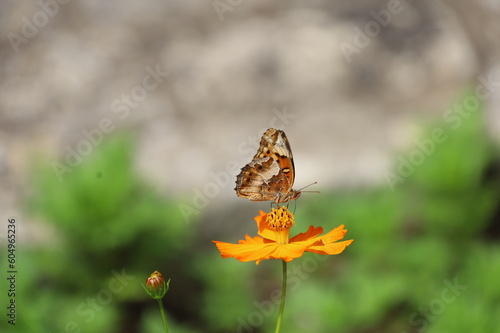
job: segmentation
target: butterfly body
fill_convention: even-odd
[[[263,134],[259,149],[251,162],[242,168],[240,173],[237,177],[235,190],[238,196],[246,198],[253,201],[273,201],[277,203],[284,203],[298,198],[302,192],[292,189],[295,173],[293,157],[287,137],[283,131],[271,128]]]

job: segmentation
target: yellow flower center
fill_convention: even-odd
[[[266,219],[266,223],[270,229],[276,232],[276,242],[281,245],[288,244],[289,240],[289,229],[295,224],[294,220],[294,216],[285,206],[281,206],[276,209],[272,209],[270,213],[268,213]]]
[[[278,231],[290,229],[294,224],[294,215],[285,207],[281,206],[277,209],[273,208],[266,218],[266,223],[272,231],[273,230]]]

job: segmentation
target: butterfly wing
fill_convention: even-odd
[[[270,128],[263,134],[259,149],[251,162],[245,166],[237,177],[236,186],[235,190],[238,196],[242,197],[255,201],[266,201],[271,200],[279,203],[298,198],[301,192],[292,190],[294,179],[294,164],[291,149],[287,138],[284,132],[276,129]]]
[[[242,169],[240,173],[237,177],[236,186],[235,190],[238,196],[246,198],[253,201],[262,201],[275,200],[275,198],[279,196],[278,189],[274,186],[275,182],[272,181],[278,179],[280,172],[279,164],[270,157],[268,157],[255,159],[244,167]]]
[[[266,141],[269,153],[272,158],[278,162],[283,176],[287,178],[288,182],[288,186],[287,191],[291,190],[294,183],[294,170],[295,172],[293,157],[289,142],[285,134],[282,130],[277,130],[271,128],[266,131],[263,136],[261,142],[261,148],[263,145],[263,141]]]

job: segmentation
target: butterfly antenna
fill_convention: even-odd
[[[311,193],[322,193],[319,191],[303,191],[303,189],[307,188],[313,185],[317,184],[317,182],[314,182],[310,184],[298,190],[298,191],[302,192]]]

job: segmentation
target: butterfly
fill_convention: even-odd
[[[301,195],[301,190],[292,190],[295,174],[294,163],[292,153],[289,142],[284,132],[270,127],[263,135],[260,142],[260,146],[252,161],[243,167],[240,173],[237,177],[235,191],[238,196],[254,201],[273,201],[276,203],[284,203],[296,199]]]

